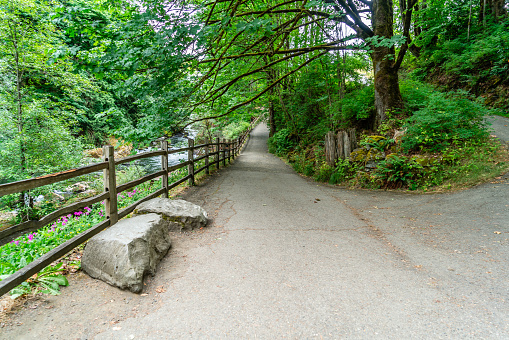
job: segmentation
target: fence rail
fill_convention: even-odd
[[[71,239],[53,249],[0,282],[0,297],[6,293],[90,238],[113,224],[133,211],[141,203],[161,195],[167,198],[170,190],[187,181],[192,186],[195,182],[195,175],[204,170],[208,175],[211,165],[219,170],[221,161],[226,167],[226,161],[231,162],[241,151],[252,129],[260,117],[258,117],[244,134],[234,140],[221,139],[217,137],[215,141],[206,140],[204,144],[194,145],[194,139],[188,139],[188,147],[168,151],[168,141],[162,141],[160,145],[161,150],[142,153],[120,159],[115,159],[113,146],[108,145],[103,147],[103,162],[79,168],[16,182],[0,185],[0,196],[19,193],[46,185],[63,181],[102,170],[103,174],[104,188],[103,193],[59,209],[37,220],[31,220],[8,228],[0,232],[0,247],[22,235],[42,228],[64,215],[98,202],[104,201],[106,220],[95,225]],[[161,170],[121,185],[116,185],[115,166],[144,158],[161,156]],[[117,194],[128,189],[159,177],[163,179],[161,188],[118,212],[117,199]],[[186,151],[188,157],[187,161],[173,166],[168,167],[168,155]],[[172,183],[168,183],[168,173],[187,167],[188,175]],[[195,151],[204,149],[204,155],[194,158]],[[196,164],[204,159],[205,165],[195,170]]]

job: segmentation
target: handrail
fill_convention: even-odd
[[[0,197],[5,195],[27,191],[38,187],[63,181],[72,178],[84,175],[105,169],[108,167],[108,161],[73,169],[67,170],[60,172],[41,176],[34,178],[0,185]]]

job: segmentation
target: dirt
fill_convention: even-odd
[[[170,288],[167,283],[183,275],[188,266],[186,255],[188,249],[214,242],[220,228],[188,232],[171,232],[172,246],[168,254],[160,263],[157,269],[157,275],[146,278],[143,294],[135,294],[128,291],[122,291],[103,282],[92,278],[81,271],[68,275],[70,286],[61,288],[61,296],[42,295],[27,297],[19,301],[13,302],[7,295],[0,300],[0,306],[3,310],[0,314],[0,339],[50,338],[55,339],[89,339],[102,332],[129,318],[151,313],[158,309],[162,303],[160,295]],[[53,335],[58,328],[58,335]],[[62,334],[72,335],[70,338]],[[88,313],[81,313],[84,309]],[[37,325],[36,329],[31,325]]]

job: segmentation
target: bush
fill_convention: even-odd
[[[336,164],[336,167],[330,177],[329,182],[331,184],[336,184],[341,183],[347,180],[348,179],[355,173],[356,169],[353,163],[352,165],[348,159],[342,160],[344,159],[339,159]]]
[[[341,111],[341,115],[343,120],[353,121],[363,119],[367,119],[374,113],[375,109],[374,86],[365,86],[364,87],[349,93],[340,101]]]
[[[223,134],[225,138],[230,139],[234,139],[238,138],[241,134],[248,130],[251,124],[245,121],[239,121],[237,122],[230,123],[230,124],[223,128]]]
[[[394,154],[389,156],[384,160],[380,162],[375,172],[374,177],[381,182],[383,187],[390,188],[399,188],[407,186],[414,191],[417,187],[417,180],[422,176],[423,166],[416,162],[415,160],[407,158],[403,156],[398,156]]]
[[[317,170],[314,177],[316,181],[324,182],[328,182],[330,179],[334,171],[334,168],[330,166],[326,163],[322,163],[322,164]]]
[[[295,142],[290,139],[290,130],[286,128],[277,132],[268,140],[269,152],[274,153],[279,156],[287,153],[291,148],[295,146]]]
[[[483,118],[487,111],[481,104],[468,100],[464,91],[459,91],[456,93],[444,93],[436,92],[431,94],[427,106],[419,110],[411,117],[407,121],[405,125],[407,132],[403,139],[402,146],[405,151],[417,150],[442,151],[454,141],[461,140],[475,139],[480,140],[486,138],[488,135]]]

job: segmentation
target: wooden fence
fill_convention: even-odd
[[[236,140],[229,140],[217,138],[215,142],[206,139],[204,144],[194,145],[194,139],[188,139],[188,147],[168,151],[168,141],[160,141],[160,150],[147,152],[116,160],[114,156],[114,147],[109,145],[103,147],[103,161],[92,165],[26,180],[0,185],[0,196],[22,192],[99,171],[103,170],[104,188],[102,193],[62,208],[47,215],[38,220],[31,220],[0,231],[0,246],[5,244],[24,234],[41,228],[55,221],[62,216],[104,200],[106,220],[81,233],[45,254],[0,282],[0,297],[66,254],[92,237],[113,224],[133,211],[137,205],[161,195],[167,199],[169,190],[187,181],[190,185],[194,185],[196,175],[204,170],[207,175],[212,165],[219,170],[221,161],[224,167],[227,161],[231,162],[240,152],[258,118],[251,125],[248,131]],[[117,165],[153,156],[161,156],[162,170],[121,185],[117,187],[115,169]],[[138,185],[162,176],[162,187],[156,191],[119,211],[117,204],[117,194]],[[188,151],[187,161],[168,168],[168,155]],[[172,183],[168,183],[169,173],[187,166],[188,175]],[[195,164],[203,159],[205,165],[195,170]],[[203,150],[203,155],[195,158],[195,150]]]
[[[331,166],[335,166],[338,159],[348,159],[351,153],[357,146],[356,130],[353,129],[339,131],[337,134],[333,132],[328,132],[325,137],[325,156],[327,164]]]

